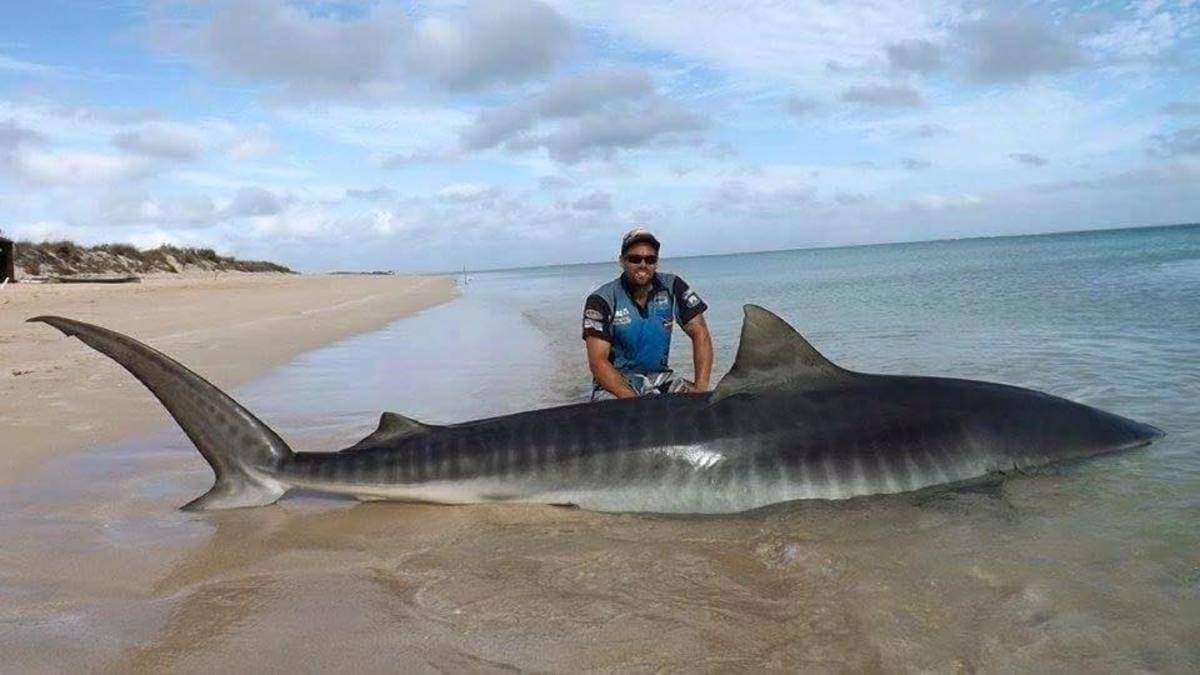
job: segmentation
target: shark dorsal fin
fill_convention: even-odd
[[[384,412],[381,416],[378,429],[354,445],[343,451],[353,451],[409,436],[428,432],[432,427],[423,423],[396,413]]]
[[[851,377],[852,373],[837,366],[822,355],[790,325],[772,312],[755,305],[745,305],[743,325],[738,349],[734,364],[715,389],[710,400],[714,403],[735,394],[784,389],[799,390],[822,388]]]

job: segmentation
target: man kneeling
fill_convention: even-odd
[[[582,334],[585,341],[589,367],[593,376],[592,401],[610,398],[625,398],[662,393],[676,393],[708,390],[713,361],[712,342],[703,314],[708,307],[680,277],[656,271],[660,242],[645,229],[634,229],[623,237],[619,262],[622,268],[621,276],[593,291],[585,302]],[[667,365],[673,324],[677,322],[692,341],[695,381],[676,378]]]

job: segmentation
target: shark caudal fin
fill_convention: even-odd
[[[28,320],[49,324],[66,335],[77,337],[86,344],[117,362],[147,387],[161,402],[213,469],[217,480],[208,492],[184,506],[185,510],[227,509],[273,504],[288,488],[272,477],[272,469],[293,453],[286,443],[268,427],[224,392],[169,357],[128,336],[97,326],[61,317],[39,316]]]

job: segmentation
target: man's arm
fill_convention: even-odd
[[[711,373],[713,364],[713,347],[710,333],[702,313],[698,314],[683,326],[684,331],[688,335],[692,342],[694,369],[693,391],[705,391],[709,389]]]
[[[606,390],[618,398],[634,398],[636,394],[609,360],[611,343],[602,338],[590,335],[585,338],[588,364],[594,379]]]

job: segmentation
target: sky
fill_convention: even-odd
[[[660,236],[663,257],[1200,222],[1200,1],[1032,2],[957,0],[666,0],[481,0],[414,3],[253,0],[172,1],[48,0],[0,3],[0,228],[8,238],[212,247],[222,254],[281,262],[302,271],[361,270],[441,271],[615,260],[622,232],[641,224]]]

